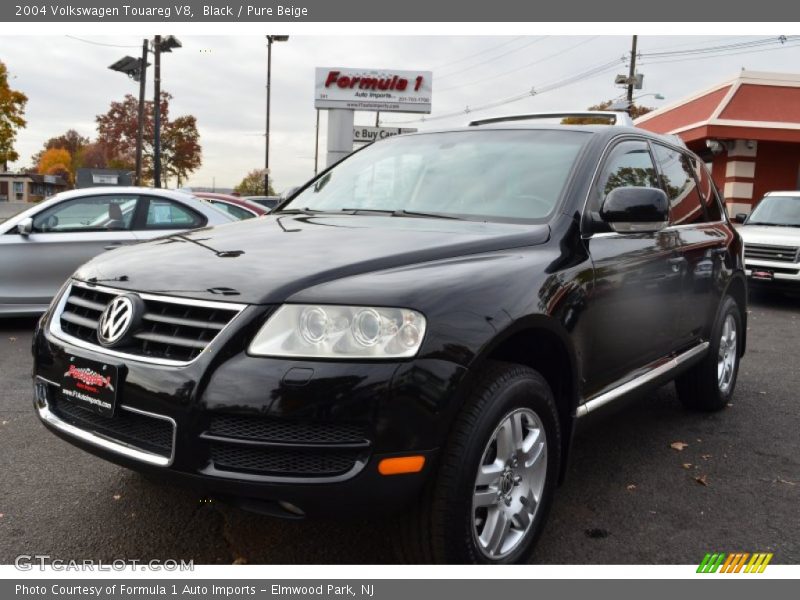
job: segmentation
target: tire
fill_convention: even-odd
[[[407,521],[399,523],[402,559],[411,562],[440,563],[519,563],[528,559],[543,528],[557,482],[560,459],[561,437],[556,407],[552,392],[544,378],[533,369],[520,365],[492,362],[481,373],[472,393],[456,418],[447,443],[441,454],[435,474]],[[479,468],[483,471],[478,482]]]
[[[738,372],[743,331],[741,309],[731,296],[726,296],[723,300],[712,330],[709,351],[706,358],[676,379],[676,387],[679,399],[689,409],[708,412],[721,410],[729,403],[735,388]]]

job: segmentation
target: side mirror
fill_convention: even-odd
[[[616,232],[655,232],[664,228],[669,223],[669,205],[667,197],[663,190],[657,188],[641,187],[620,187],[612,190],[606,197],[601,208],[600,217],[605,222]]]
[[[743,224],[746,220],[748,216],[746,213],[737,213],[733,219],[734,222],[739,224]]]
[[[32,233],[33,229],[33,218],[27,217],[19,222],[17,225],[17,230],[20,235],[26,236]]]

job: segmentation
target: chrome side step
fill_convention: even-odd
[[[624,382],[610,390],[588,400],[577,408],[576,416],[580,418],[601,407],[668,373],[688,361],[706,352],[710,345],[707,341],[701,343],[685,352],[674,357],[631,380]]]

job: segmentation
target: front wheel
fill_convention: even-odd
[[[452,563],[514,563],[526,561],[543,527],[556,484],[560,458],[561,439],[555,402],[547,382],[538,372],[525,366],[493,362],[481,375],[478,383],[456,420],[450,437],[439,463],[437,475],[413,513],[411,526],[405,525],[403,535],[405,558],[417,561]]]
[[[739,306],[731,296],[725,296],[712,331],[708,355],[699,363],[690,370],[676,379],[676,387],[680,401],[688,408],[705,411],[719,411],[727,405],[734,391],[738,373],[742,336],[742,317]]]

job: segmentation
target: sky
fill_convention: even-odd
[[[433,110],[427,121],[408,123],[421,115],[381,113],[382,124],[399,123],[422,130],[464,126],[473,118],[553,110],[582,110],[595,103],[620,96],[625,91],[614,84],[614,75],[628,72],[622,60],[630,50],[631,38],[627,36],[292,36],[288,42],[273,44],[270,162],[274,186],[278,191],[298,185],[313,176],[316,114],[313,104],[314,67],[384,68],[433,71]],[[266,70],[266,44],[263,35],[179,36],[184,47],[162,57],[162,89],[172,93],[171,116],[196,115],[204,162],[185,185],[199,187],[232,188],[250,170],[264,165]],[[27,93],[26,128],[19,133],[16,148],[22,158],[11,169],[31,166],[30,158],[46,140],[71,128],[93,139],[96,115],[107,112],[110,102],[138,92],[138,84],[106,68],[121,57],[141,54],[141,37],[4,36],[0,37],[0,58],[8,67],[12,87]],[[644,74],[641,104],[659,107],[735,76],[741,69],[794,73],[800,72],[800,45],[761,46],[714,57],[713,52],[685,57],[647,57],[647,53],[706,48],[773,36],[639,36],[640,72]],[[613,62],[607,70],[564,87],[532,95],[514,103],[467,114],[465,109],[512,97]],[[320,167],[324,166],[326,116],[322,110],[320,129]],[[356,113],[355,125],[374,125],[375,114]],[[148,70],[148,97],[152,96],[152,68]]]

